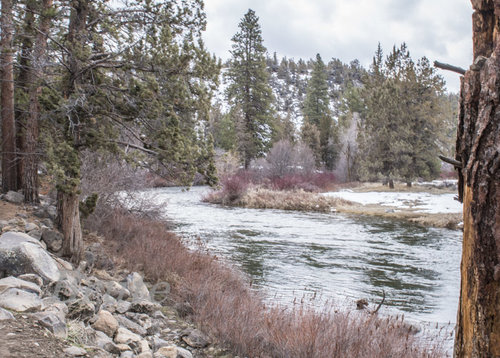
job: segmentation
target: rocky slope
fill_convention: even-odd
[[[140,273],[114,269],[112,260],[104,254],[97,240],[87,247],[84,261],[76,268],[56,255],[62,244],[60,233],[52,229],[53,207],[46,205],[35,208],[24,208],[9,204],[4,200],[17,201],[15,193],[8,193],[0,203],[0,325],[0,357],[139,357],[143,358],[152,357],[233,357],[222,349],[214,345],[209,337],[184,320],[180,318],[169,297],[169,285],[165,282],[152,285],[145,283]]]

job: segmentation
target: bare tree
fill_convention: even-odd
[[[461,271],[461,285],[454,354],[456,358],[474,357],[491,358],[500,356],[500,145],[500,64],[499,60],[500,46],[500,1],[473,0],[473,29],[474,63],[461,80],[460,110],[458,127],[456,159],[459,163],[459,196],[464,202],[464,229]]]

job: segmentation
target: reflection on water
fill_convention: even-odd
[[[185,192],[177,188],[159,189],[147,192],[156,202],[166,203],[165,214],[178,224],[176,230],[185,237],[200,237],[211,250],[233,261],[249,274],[254,282],[268,291],[270,296],[291,302],[293,298],[314,291],[326,299],[335,299],[346,303],[363,297],[374,303],[379,301],[383,290],[386,294],[386,302],[381,310],[391,313],[402,313],[414,320],[444,323],[455,320],[459,288],[459,267],[461,248],[461,232],[446,229],[424,228],[406,222],[367,216],[349,216],[337,214],[307,213],[237,208],[226,208],[199,202],[200,196],[209,189],[197,187]]]

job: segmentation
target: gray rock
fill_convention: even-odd
[[[69,312],[69,310],[66,304],[62,302],[55,302],[49,305],[50,306],[45,306],[45,302],[46,301],[42,300],[43,304],[42,303],[42,308],[44,312],[49,312],[54,314],[58,316],[61,320],[61,321],[66,322],[66,316]]]
[[[4,227],[8,226],[8,221],[4,220],[0,220],[0,230],[3,230]]]
[[[171,346],[165,347],[160,348],[154,355],[155,358],[165,357],[166,358],[193,358],[193,355],[188,350],[172,345]]]
[[[131,304],[131,303],[127,301],[119,301],[116,308],[116,312],[123,314],[130,310]]]
[[[149,291],[145,284],[144,284],[142,276],[135,271],[127,276],[127,287],[130,292],[131,296],[135,299],[150,299]]]
[[[158,311],[155,311],[152,315],[153,318],[158,319],[166,319],[166,317],[160,310],[156,310]]]
[[[14,315],[10,312],[2,308],[0,308],[0,321],[7,320],[15,320],[15,319]]]
[[[45,242],[47,244],[47,248],[53,252],[57,252],[61,250],[62,249],[63,239],[63,235],[58,231],[49,229],[45,229],[42,231],[42,235],[41,240]]]
[[[144,352],[139,354],[139,355],[135,356],[138,358],[153,358],[153,355],[151,351],[147,351],[149,352]]]
[[[108,294],[104,294],[102,297],[102,303],[100,309],[106,310],[110,312],[111,313],[115,313],[117,308],[118,303],[117,300]]]
[[[64,301],[70,299],[79,298],[80,291],[78,287],[72,282],[66,278],[65,279],[54,282],[49,286],[49,291],[55,296],[59,298]]]
[[[38,241],[27,234],[12,232],[6,232],[0,236],[0,275],[7,276],[11,275],[16,276],[28,273],[33,273],[37,274],[43,279],[45,284],[56,281],[60,278],[60,272],[54,259],[43,249]]]
[[[34,214],[34,215],[42,219],[48,219],[55,220],[55,219],[57,215],[57,211],[56,207],[52,205],[51,205],[41,207],[32,213]]]
[[[111,340],[108,342],[104,343],[103,347],[102,348],[108,352],[112,354],[119,355],[121,352],[120,347],[117,345]]]
[[[36,311],[40,309],[42,305],[42,302],[38,295],[34,293],[21,290],[17,288],[11,288],[6,290],[0,294],[0,307],[15,311],[21,312],[32,311]]]
[[[24,202],[24,195],[20,193],[13,191],[8,191],[3,197],[3,199],[9,202],[13,203],[20,204]]]
[[[202,332],[196,329],[192,329],[185,331],[182,336],[182,340],[191,347],[196,348],[203,348],[209,345],[210,343],[210,339]]]
[[[156,336],[153,336],[152,341],[153,349],[156,351],[163,347],[166,347],[170,345],[170,343]]]
[[[135,354],[131,351],[125,351],[121,353],[120,358],[134,358],[135,356]]]
[[[160,304],[143,299],[139,299],[141,300],[136,300],[131,303],[130,311],[138,313],[145,313],[149,314],[161,309],[161,305]]]
[[[41,287],[43,286],[43,282],[42,278],[38,275],[34,274],[24,274],[19,276],[16,278],[26,281],[31,282],[35,284],[39,287]]]
[[[0,280],[0,294],[10,288],[15,288],[40,295],[41,291],[40,287],[34,283],[10,276]]]
[[[69,311],[68,317],[71,319],[79,319],[85,321],[89,320],[91,318],[95,315],[95,306],[88,298],[84,297],[83,298],[70,300],[67,302]]]
[[[38,226],[34,223],[30,222],[25,225],[25,232],[29,233],[30,232],[38,229]]]
[[[130,296],[130,291],[126,288],[115,281],[110,281],[106,283],[106,292],[111,296],[118,300],[127,300]]]
[[[127,318],[122,315],[115,315],[116,320],[118,321],[119,325],[124,327],[133,332],[141,336],[145,336],[147,334],[147,330],[140,325],[133,321]]]
[[[85,349],[79,347],[73,346],[71,347],[66,348],[62,351],[66,354],[74,357],[78,357],[85,356],[87,353]]]
[[[46,328],[51,332],[57,337],[65,339],[67,336],[67,330],[65,321],[61,320],[60,316],[54,313],[50,312],[40,312],[33,314],[39,324]]]
[[[116,335],[114,339],[114,342],[118,344],[126,344],[128,345],[132,343],[137,343],[141,341],[142,339],[140,336],[123,327],[119,327],[117,331]]]

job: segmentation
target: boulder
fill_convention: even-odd
[[[13,203],[20,204],[24,202],[24,195],[18,192],[12,191],[8,191],[3,197],[4,200]]]
[[[103,332],[110,337],[113,337],[119,326],[117,319],[109,312],[104,310],[100,310],[97,315],[97,319],[92,326],[95,330]]]
[[[0,307],[15,311],[21,312],[30,311],[36,311],[40,309],[42,305],[42,302],[38,295],[34,293],[25,291],[17,288],[10,288],[0,293]]]
[[[135,356],[135,355],[132,351],[128,350],[127,351],[123,351],[120,356],[120,358],[134,358]]]
[[[67,333],[66,322],[62,320],[60,316],[52,312],[40,312],[33,314],[33,317],[37,319],[37,322],[42,326],[46,328],[51,332],[57,337],[65,339],[67,337]]]
[[[24,233],[10,232],[6,232],[0,236],[0,275],[7,276],[11,275],[16,276],[28,273],[33,273],[37,274],[43,279],[44,283],[48,283],[56,281],[60,278],[60,272],[54,259],[44,250],[36,239]]]
[[[153,336],[152,341],[153,349],[156,351],[160,349],[161,348],[166,347],[170,345],[170,343],[165,340],[160,338],[156,336]]]
[[[119,301],[116,308],[116,312],[123,314],[130,310],[131,304],[131,303],[127,301]]]
[[[118,300],[127,300],[130,296],[130,291],[126,288],[115,281],[110,281],[105,284],[106,292],[111,296]]]
[[[113,313],[116,311],[118,303],[117,300],[108,294],[104,294],[102,297],[102,303],[100,308],[104,310],[111,312],[109,313]]]
[[[187,350],[180,347],[175,346],[171,345],[173,346],[164,347],[160,348],[154,355],[155,358],[159,358],[163,357],[168,358],[193,358],[193,355]]]
[[[41,287],[43,286],[43,282],[42,278],[38,275],[34,274],[24,274],[19,276],[16,278],[26,281],[31,282],[35,284],[39,287]]]
[[[124,327],[133,332],[141,336],[145,336],[147,334],[147,330],[140,325],[133,321],[121,315],[115,315],[116,320],[118,321],[119,325]]]
[[[126,344],[128,345],[132,343],[137,343],[141,341],[142,339],[140,336],[123,327],[119,327],[117,331],[116,335],[114,339],[114,342],[118,344]]]
[[[41,289],[37,284],[17,278],[13,277],[14,276],[11,276],[0,279],[0,294],[10,288],[15,288],[40,295],[41,293]]]
[[[78,319],[86,321],[93,317],[95,313],[95,306],[88,298],[84,297],[82,298],[70,300],[67,302],[69,311],[68,317],[71,319]]]
[[[141,313],[151,314],[156,311],[160,309],[161,309],[161,305],[157,303],[144,299],[138,299],[140,300],[136,300],[131,303],[130,311],[132,312]]]
[[[49,291],[56,297],[64,301],[65,300],[77,298],[81,298],[80,292],[79,288],[70,280],[66,277],[65,279],[54,282],[49,286]]]
[[[10,312],[2,308],[0,308],[0,321],[7,320],[13,320],[15,319],[14,315]]]
[[[130,292],[131,296],[135,299],[149,299],[150,297],[149,291],[145,284],[144,284],[142,276],[135,271],[127,276],[127,287]]]
[[[47,246],[48,249],[54,252],[59,252],[62,248],[63,240],[63,236],[59,231],[48,229],[44,229],[42,232],[41,240],[45,242]]]
[[[73,357],[79,357],[86,356],[87,353],[85,349],[79,347],[73,346],[66,348],[62,351],[66,354]]]
[[[191,329],[186,331],[185,331],[182,336],[182,340],[188,345],[191,347],[196,348],[203,348],[209,345],[210,343],[210,339],[202,332],[196,329]]]
[[[29,233],[30,232],[38,229],[38,227],[35,223],[29,222],[25,225],[25,232]]]

